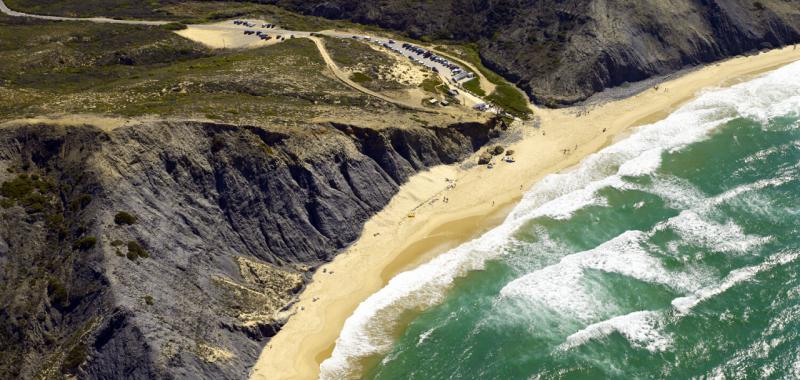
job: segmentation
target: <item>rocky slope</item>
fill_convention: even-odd
[[[0,378],[61,378],[69,374],[82,378],[210,378],[244,378],[270,336],[274,335],[286,316],[281,311],[309,278],[314,267],[332,258],[340,249],[356,239],[365,220],[382,208],[410,175],[428,166],[459,161],[489,140],[497,128],[494,121],[434,127],[417,126],[376,129],[340,124],[265,128],[194,122],[149,122],[105,131],[91,126],[18,125],[0,128],[0,327]]]
[[[477,42],[483,62],[525,90],[536,102],[551,105],[563,105],[581,101],[603,89],[670,73],[684,68],[766,48],[800,42],[800,0],[678,0],[656,1],[600,0],[553,0],[531,1],[507,0],[456,0],[428,2],[389,0],[367,2],[351,0],[259,0],[302,12],[337,19],[342,18],[392,29],[423,39]]]

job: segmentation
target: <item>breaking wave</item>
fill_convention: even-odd
[[[382,289],[361,303],[344,325],[331,357],[323,362],[321,368],[321,379],[339,379],[357,377],[361,361],[367,357],[387,352],[394,342],[390,334],[397,326],[399,316],[408,311],[423,310],[442,302],[454,280],[470,272],[484,268],[486,261],[502,257],[514,240],[513,235],[526,221],[543,216],[559,219],[569,219],[575,211],[605,201],[596,191],[608,186],[623,188],[630,185],[624,178],[657,174],[662,155],[703,139],[716,127],[737,117],[746,117],[764,122],[775,116],[791,114],[800,108],[800,80],[800,62],[782,68],[757,79],[728,88],[706,91],[662,121],[642,127],[626,139],[587,157],[572,171],[547,176],[529,191],[501,225],[413,270],[399,274]],[[642,280],[662,283],[691,292],[693,296],[676,299],[673,303],[676,309],[686,311],[702,300],[751,274],[747,271],[731,273],[720,286],[693,290],[688,279],[666,272],[657,260],[638,248],[643,232],[631,231],[593,250],[568,256],[550,269],[545,268],[511,282],[502,290],[502,294],[531,296],[553,307],[591,316],[594,301],[577,294],[564,306],[546,292],[563,295],[559,286],[572,287],[579,270],[586,267],[622,273]],[[618,317],[591,325],[569,337],[565,347],[617,330],[633,342],[657,351],[668,344],[668,338],[660,335],[650,328],[655,317],[647,311]],[[683,224],[673,226],[681,236],[723,251],[741,251],[764,241],[746,235],[735,225],[710,223],[697,214],[683,213]],[[678,202],[700,203],[703,196],[679,191],[664,195],[668,199],[673,196]],[[549,283],[543,279],[548,276],[563,276],[560,282]],[[712,229],[714,237],[700,231],[699,226]],[[607,253],[610,248],[622,250],[613,255]],[[731,237],[736,243],[725,242]]]

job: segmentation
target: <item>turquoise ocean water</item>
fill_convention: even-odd
[[[800,64],[794,64],[731,88],[708,90],[664,120],[638,129],[628,138],[586,158],[574,171],[549,176],[533,187],[501,226],[395,279],[360,306],[347,322],[331,358],[322,364],[322,378],[415,379],[459,379],[750,378],[800,378],[800,136]]]

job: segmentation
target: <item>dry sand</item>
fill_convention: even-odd
[[[318,377],[320,363],[330,355],[344,322],[361,302],[384,286],[390,278],[401,271],[410,269],[498,224],[525,191],[545,175],[563,170],[578,163],[584,157],[601,149],[616,139],[629,133],[631,127],[647,124],[662,118],[705,88],[727,86],[800,59],[800,51],[791,47],[753,56],[735,58],[697,70],[626,99],[596,106],[578,118],[576,109],[536,110],[541,120],[541,129],[526,127],[525,138],[508,148],[515,150],[516,164],[500,162],[491,170],[482,166],[464,170],[451,166],[440,166],[414,176],[399,192],[385,209],[373,217],[365,226],[361,238],[348,249],[318,271],[293,308],[294,314],[280,332],[269,342],[252,372],[252,379],[312,379]],[[457,179],[457,187],[448,191],[445,178]],[[448,203],[442,202],[442,195],[450,198]],[[413,209],[415,217],[408,217]]]
[[[234,25],[229,21],[211,24],[188,25],[186,29],[175,31],[178,35],[202,44],[210,48],[217,49],[236,49],[255,48],[273,45],[280,41],[275,36],[283,35],[283,31],[277,31],[273,29],[263,29],[259,27],[250,28]],[[250,30],[266,32],[272,37],[269,41],[264,41],[253,35],[246,35],[242,32],[246,30]],[[259,26],[265,22],[256,20]]]

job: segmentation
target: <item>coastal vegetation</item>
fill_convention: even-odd
[[[0,16],[0,76],[5,79],[0,83],[0,93],[4,99],[0,104],[2,119],[54,113],[100,113],[111,116],[131,117],[149,115],[209,118],[220,121],[267,121],[276,118],[302,119],[312,114],[313,107],[358,107],[365,104],[365,96],[352,91],[338,81],[323,74],[325,65],[313,43],[305,39],[292,39],[269,48],[240,51],[213,51],[182,38],[160,27],[111,25],[86,23],[58,23]]]
[[[130,225],[135,224],[137,220],[135,216],[129,213],[124,211],[121,211],[116,214],[115,213],[114,222],[118,225]]]

